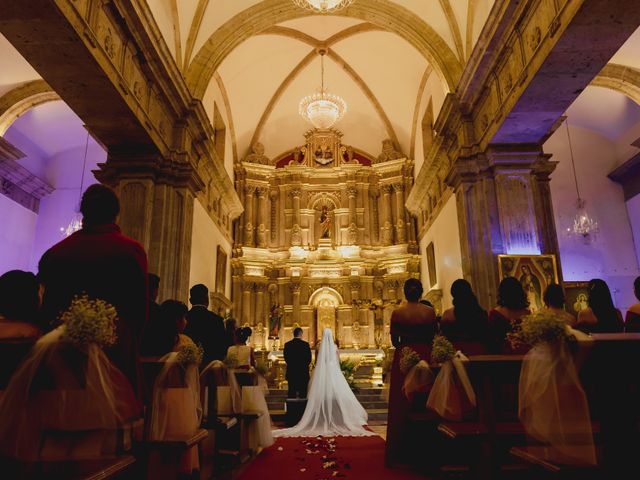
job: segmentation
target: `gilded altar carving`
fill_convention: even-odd
[[[380,163],[392,160],[400,159],[405,157],[401,152],[397,150],[392,140],[390,139],[386,139],[382,141],[382,150],[379,156],[377,157],[376,162]]]
[[[266,165],[270,165],[270,160],[265,154],[265,149],[264,145],[260,142],[256,142],[252,147],[252,153],[245,157],[245,162]]]

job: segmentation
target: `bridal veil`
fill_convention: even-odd
[[[368,419],[366,412],[353,393],[340,369],[339,358],[331,329],[326,328],[323,333],[323,339],[318,353],[309,391],[306,409],[300,422],[294,427],[273,432],[275,437],[349,436],[371,436],[376,434],[364,428]]]

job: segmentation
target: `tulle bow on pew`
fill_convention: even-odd
[[[475,409],[476,403],[476,396],[470,381],[464,363],[469,360],[462,352],[458,351],[451,358],[441,363],[441,369],[437,376],[427,400],[427,407],[432,410],[438,413],[442,418],[453,421],[460,421],[464,419],[467,414]]]
[[[586,395],[579,378],[576,366],[592,342],[590,337],[565,325],[562,319],[548,313],[541,313],[527,317],[523,320],[521,330],[515,335],[532,347],[523,359],[519,385],[519,417],[532,444],[541,445],[546,448],[535,450],[542,451],[546,460],[567,465],[582,466],[597,465],[589,407]],[[577,359],[573,357],[569,344],[572,340],[578,342]]]

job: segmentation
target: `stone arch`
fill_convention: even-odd
[[[312,307],[317,307],[320,302],[327,300],[331,302],[336,308],[344,303],[343,297],[338,291],[330,287],[324,286],[317,289],[310,295],[308,305]]]
[[[34,80],[19,86],[5,93],[0,99],[0,137],[2,137],[15,121],[22,115],[29,110],[39,105],[52,101],[61,100],[58,94],[43,80]]]
[[[341,207],[341,203],[337,195],[333,193],[327,192],[320,192],[311,196],[308,203],[308,209],[313,210],[318,210],[322,208],[322,206],[327,205],[330,211]]]
[[[640,70],[632,67],[613,63],[608,63],[589,85],[607,88],[622,93],[640,105]]]
[[[237,14],[214,32],[196,54],[187,72],[186,81],[194,97],[202,99],[213,75],[225,58],[240,44],[247,39],[282,22],[308,16],[308,12],[296,6],[289,0],[265,0]],[[357,2],[339,12],[340,16],[355,18],[373,24],[398,35],[413,46],[432,64],[449,91],[454,91],[462,72],[462,66],[455,54],[444,40],[433,28],[412,12],[397,4],[381,0],[370,0],[366,2]]]

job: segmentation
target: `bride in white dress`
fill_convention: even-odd
[[[353,393],[340,369],[339,358],[331,329],[326,328],[323,333],[323,337],[319,352],[317,356],[307,400],[307,405],[302,418],[298,424],[291,428],[273,431],[273,436],[280,437],[350,436],[374,436],[374,433],[364,428],[367,423],[368,417],[366,412]]]

